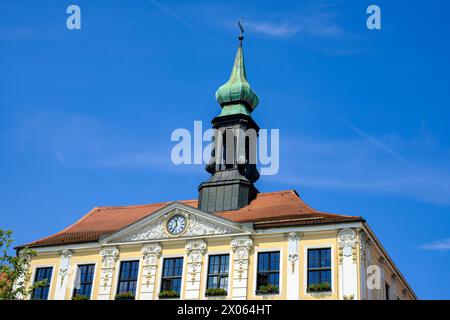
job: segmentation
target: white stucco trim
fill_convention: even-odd
[[[119,244],[114,240],[120,239],[127,235],[131,234],[159,220],[159,218],[177,209],[182,210],[192,215],[199,217],[205,221],[234,231],[224,235],[229,236],[232,234],[241,234],[251,232],[248,224],[242,224],[210,214],[178,202],[174,202],[160,209],[146,217],[130,225],[99,241],[102,244]],[[183,238],[182,236],[178,237],[157,239],[160,241],[173,239],[178,240]],[[198,238],[205,238],[205,236],[201,236]],[[196,237],[189,237],[190,240]],[[124,243],[130,243],[129,241]]]
[[[310,225],[294,227],[281,228],[283,227],[276,228],[272,228],[257,230],[255,232],[252,236],[264,235],[271,234],[285,234],[290,232],[311,233],[318,232],[335,231],[339,230],[343,228],[358,228],[363,226],[362,222],[342,222],[334,224]]]

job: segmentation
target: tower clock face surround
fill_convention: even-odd
[[[186,229],[187,225],[187,221],[185,216],[178,214],[177,214],[173,216],[167,221],[166,228],[169,234],[175,236],[182,234]]]

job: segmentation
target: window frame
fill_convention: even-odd
[[[51,268],[52,270],[49,282],[48,283],[48,291],[46,299],[35,299],[34,297],[36,288],[31,293],[29,297],[30,300],[50,300],[51,291],[51,287],[54,280],[55,269],[55,265],[36,265],[34,268],[32,276],[31,280],[32,279],[33,279],[32,284],[33,285],[37,282],[36,279],[38,269],[46,269]]]
[[[116,282],[115,295],[119,294],[120,284],[122,282],[120,279],[122,263],[126,263],[137,262],[138,264],[137,272],[136,285],[135,291],[134,295],[136,300],[139,291],[141,272],[141,259],[137,258],[129,258],[131,259],[121,260],[119,261],[119,265],[117,269],[116,278]],[[125,281],[129,281],[131,280],[127,280]],[[125,292],[129,292],[131,291],[127,291]]]
[[[308,251],[311,249],[330,249],[331,259],[331,291],[324,292],[332,295],[336,293],[335,276],[336,276],[335,263],[335,245],[331,243],[323,243],[325,244],[313,245],[304,245],[303,250],[304,251],[303,256],[303,288],[304,286],[303,295],[313,295],[317,293],[313,292],[309,292],[308,289]]]
[[[164,275],[164,265],[166,260],[171,259],[182,259],[181,274],[181,280],[179,297],[173,299],[182,299],[183,293],[185,286],[184,287],[185,273],[185,267],[186,259],[184,256],[176,255],[169,255],[165,256],[161,256],[161,264],[159,270],[159,275],[158,279],[159,279],[157,295],[157,299],[161,299],[163,298],[159,298],[159,294],[161,293],[163,285]]]
[[[309,287],[310,283],[310,274],[309,276],[310,271],[317,272],[319,272],[319,279],[321,279],[321,276],[322,272],[327,271],[329,270],[330,274],[330,284],[331,290],[329,291],[332,291],[331,279],[332,275],[332,262],[331,264],[332,257],[331,252],[331,248],[311,248],[307,250],[307,257],[308,257],[306,262],[307,274],[307,280],[306,278],[307,283],[307,287]],[[310,251],[321,251],[324,250],[329,250],[330,254],[330,263],[329,267],[320,267],[310,268],[309,265],[309,255]],[[320,254],[319,258],[319,262],[320,261],[322,257]],[[319,281],[319,284],[324,282],[323,281]]]
[[[257,283],[258,267],[258,254],[260,253],[279,252],[279,280],[278,293],[264,294],[266,296],[281,297],[283,290],[284,273],[282,271],[284,267],[285,263],[284,258],[285,254],[284,253],[284,248],[278,247],[273,247],[269,248],[255,248],[252,261],[249,262],[253,264],[253,288],[252,292],[255,297],[259,297],[263,294],[258,293]]]
[[[89,299],[92,300],[93,293],[94,291],[94,287],[96,278],[97,268],[97,263],[93,262],[80,262],[75,265],[76,270],[75,275],[75,277],[73,281],[72,298],[75,296],[75,290],[77,290],[76,288],[78,275],[80,266],[84,266],[93,265],[93,274],[92,279],[91,288],[89,296]]]
[[[226,253],[213,253],[209,254],[206,256],[207,262],[205,280],[205,293],[207,289],[214,288],[220,288],[220,286],[218,287],[209,287],[208,284],[208,280],[210,276],[209,270],[210,266],[210,258],[216,256],[228,256],[228,267],[226,272],[227,282],[226,288],[225,290],[227,291],[227,295],[229,295],[230,291],[230,283],[231,263],[232,255],[228,252]],[[221,272],[217,273],[210,274],[213,276],[218,276],[219,278],[219,282],[218,282],[220,285],[220,278],[225,276],[225,273],[219,273]],[[219,266],[221,265],[221,261],[220,260]]]

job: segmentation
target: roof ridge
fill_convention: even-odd
[[[92,210],[97,209],[97,210],[101,209],[120,209],[139,208],[153,206],[163,205],[167,205],[176,202],[186,203],[187,202],[197,202],[197,200],[195,199],[190,199],[188,200],[180,200],[168,201],[153,203],[144,204],[128,205],[108,206],[97,206]]]
[[[349,217],[347,218],[361,218],[362,220],[362,216],[356,216],[343,214],[335,213],[331,213],[319,211],[316,212],[319,214],[330,216]]]
[[[116,205],[96,206],[91,210],[107,209],[111,208],[112,209],[121,209],[136,208],[141,207],[154,206],[168,204],[175,202],[179,202],[183,203],[188,202],[196,202],[199,200],[195,199],[186,199],[184,200],[180,200],[166,201],[151,203],[144,204],[126,205]],[[258,196],[269,196],[275,194],[292,193],[297,194],[295,190],[293,189],[286,189],[288,190],[284,190],[267,192],[258,193],[257,197]]]
[[[295,190],[293,189],[287,189],[289,190],[284,190],[276,191],[266,192],[258,193],[257,197],[258,196],[264,196],[276,194],[291,193],[295,193]]]

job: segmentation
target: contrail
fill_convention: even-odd
[[[368,140],[380,149],[382,150],[396,159],[400,162],[412,169],[416,171],[421,171],[411,163],[399,155],[380,141],[371,135],[362,130],[349,122],[341,116],[334,112],[330,111],[331,114],[346,125],[349,128],[360,136]]]
[[[359,128],[349,122],[341,116],[334,112],[329,111],[333,116],[345,124],[349,128],[357,134],[365,139],[366,139],[372,143],[377,147],[397,160],[412,170],[429,180],[432,181],[448,191],[450,189],[449,185],[433,177],[431,177],[424,171],[402,157],[383,143],[371,135]]]
[[[154,0],[148,0],[150,3],[159,9],[163,11],[172,18],[178,22],[189,28],[191,30],[201,35],[206,38],[215,42],[221,45],[221,46],[225,46],[222,42],[199,29],[195,26],[193,25],[183,17],[171,9],[164,5]]]

